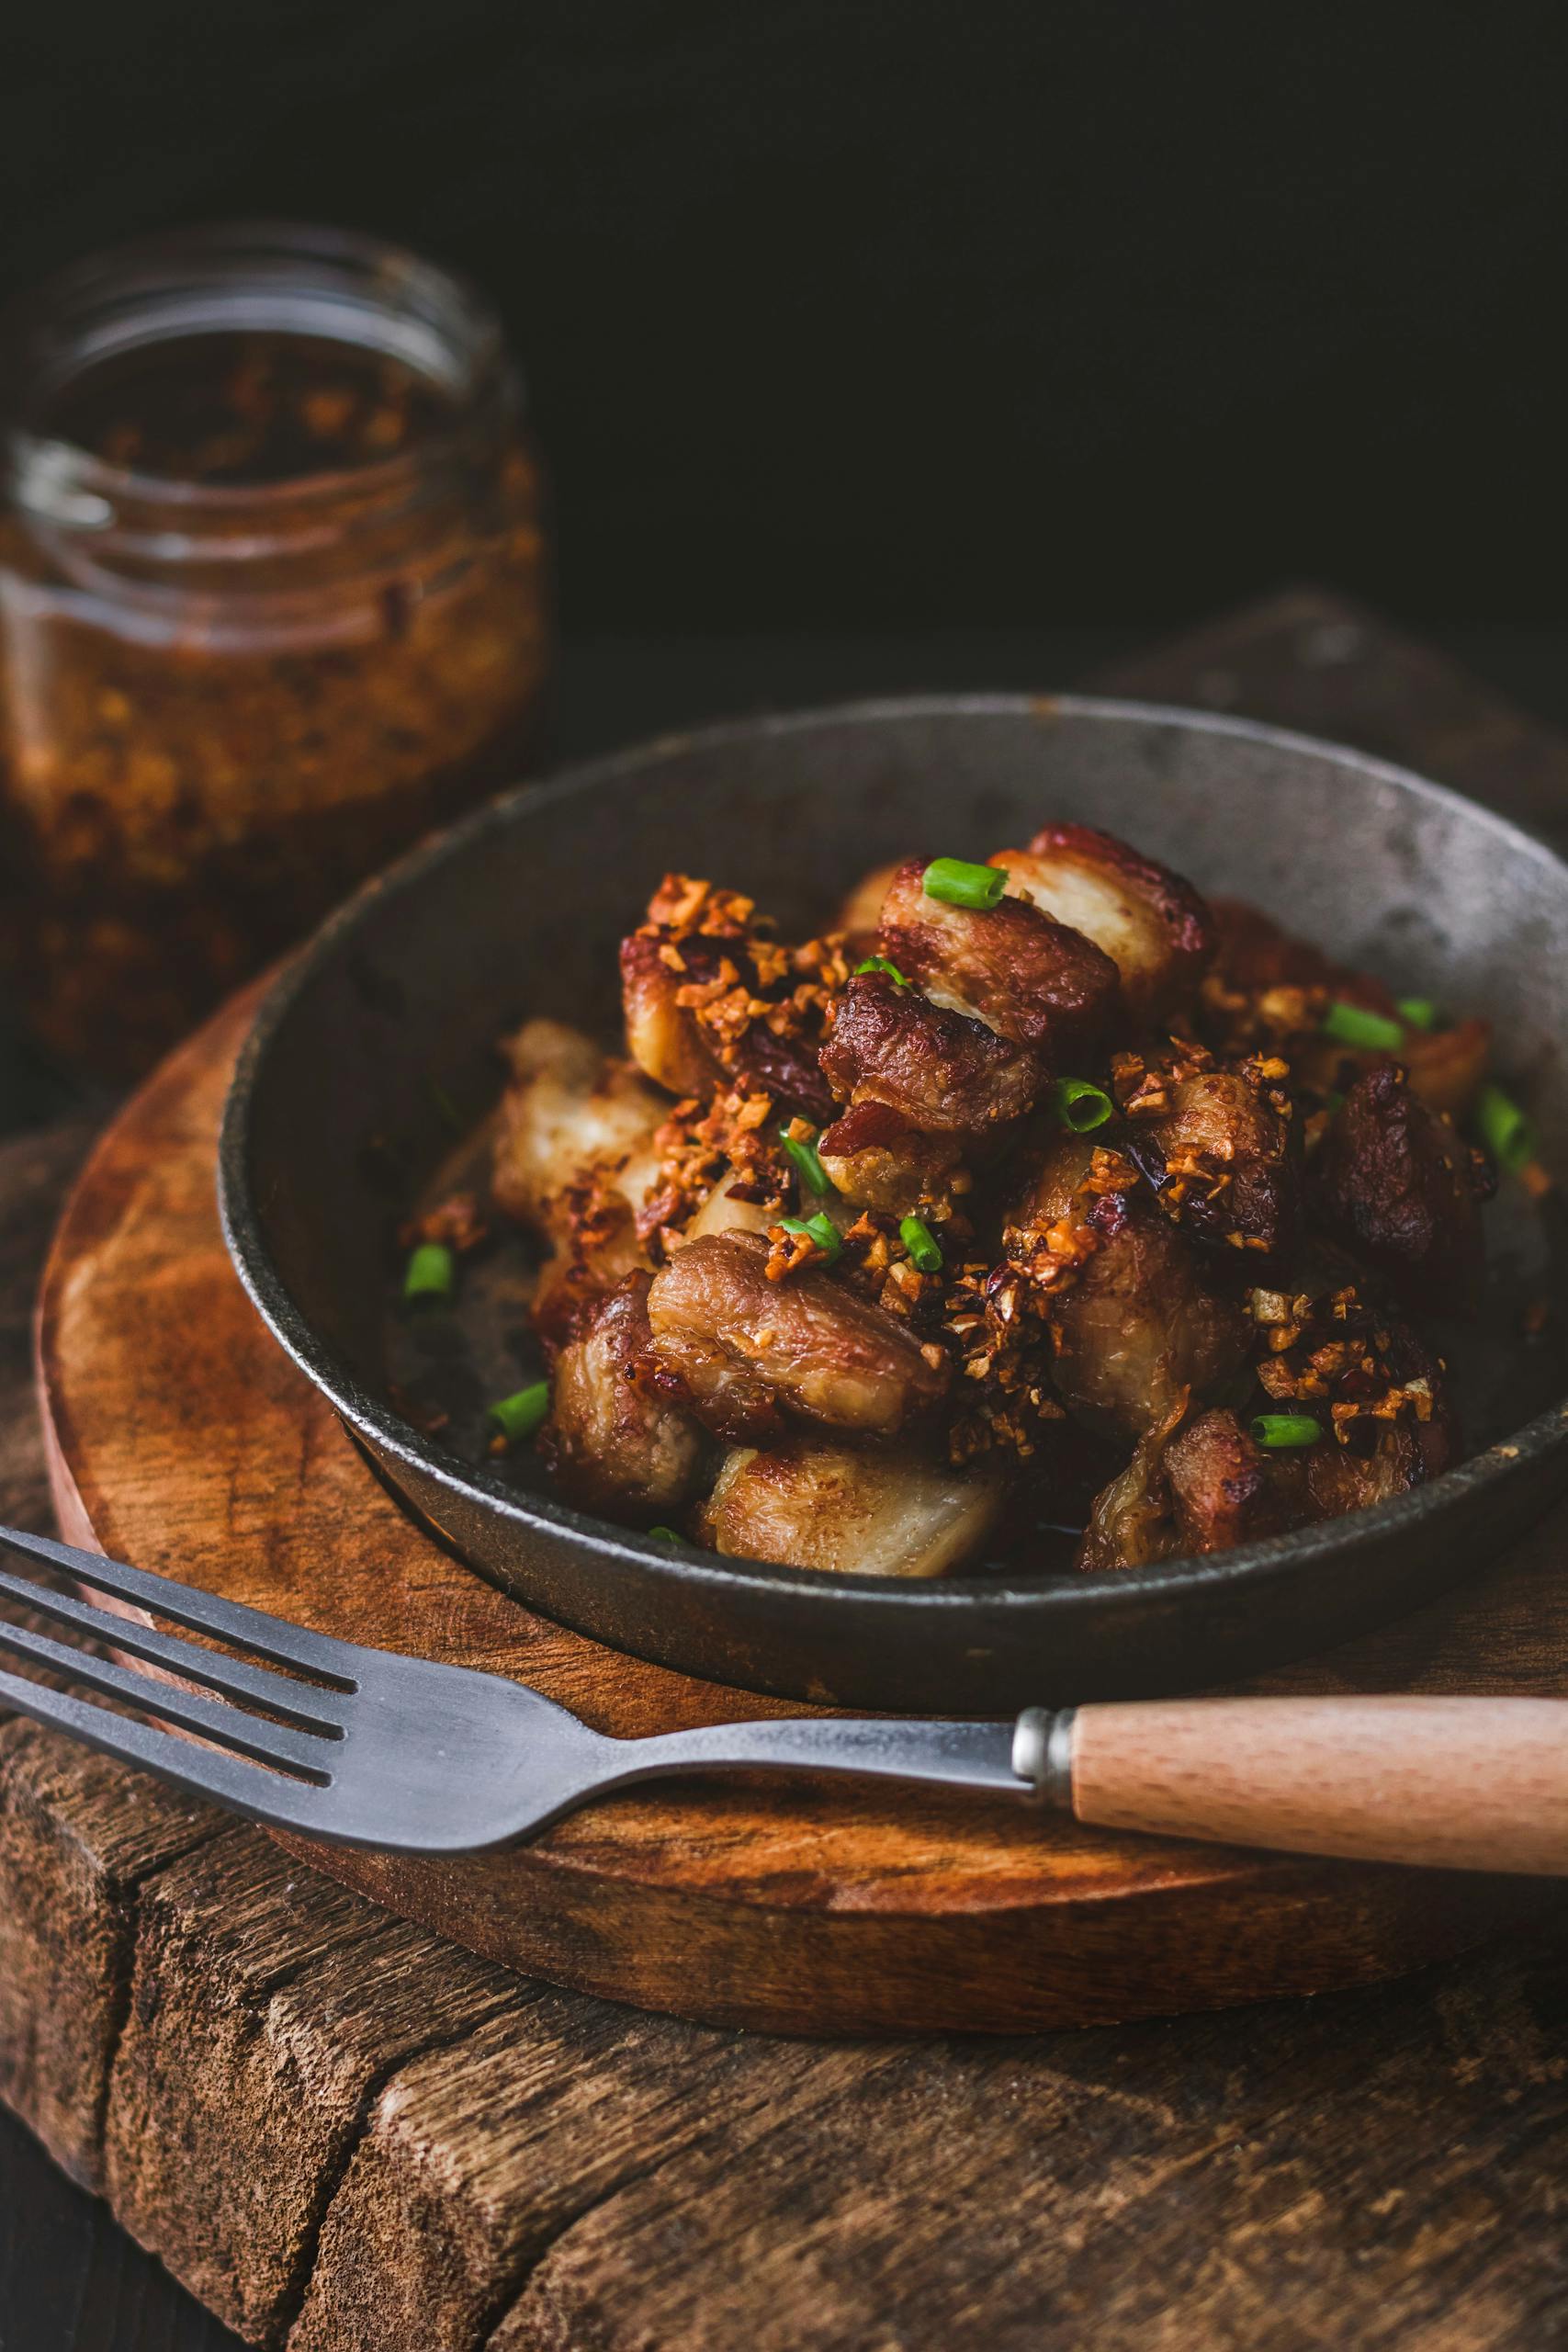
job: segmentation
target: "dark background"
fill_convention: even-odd
[[[1194,0],[15,0],[0,40],[1,283],[13,288],[118,232],[257,209],[350,222],[400,237],[465,267],[498,294],[524,356],[558,492],[565,617],[574,632],[902,629],[1008,623],[1141,629],[1184,620],[1290,576],[1326,577],[1427,626],[1552,628],[1568,608],[1559,503],[1564,385],[1555,356],[1568,262],[1567,14],[1557,0],[1373,0],[1301,10]]]

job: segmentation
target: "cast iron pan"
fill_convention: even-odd
[[[1001,1571],[908,1584],[777,1568],[631,1534],[572,1511],[483,1452],[482,1404],[531,1376],[515,1253],[464,1282],[459,1309],[412,1333],[394,1311],[397,1223],[453,1154],[452,1108],[477,1123],[500,1091],[495,1040],[532,1012],[616,1034],[615,944],[668,865],[750,891],[791,933],[818,927],[848,883],[874,864],[916,849],[979,857],[1056,817],[1087,820],[1125,835],[1213,891],[1249,896],[1302,933],[1413,992],[1493,1020],[1504,1066],[1541,1124],[1547,1158],[1568,1169],[1568,867],[1527,835],[1452,794],[1358,753],[1246,723],[1111,701],[995,696],[883,702],[723,727],[607,759],[511,795],[412,855],[341,910],[269,994],[238,1068],[221,1136],[220,1196],[228,1243],[243,1283],[278,1341],[333,1403],[394,1486],[475,1567],[537,1608],[619,1647],[728,1684],[885,1709],[994,1714],[1025,1703],[1155,1692],[1215,1682],[1314,1649],[1409,1608],[1494,1554],[1568,1480],[1568,1376],[1560,1345],[1522,1340],[1525,1300],[1559,1285],[1554,1221],[1505,1183],[1493,1247],[1498,1264],[1482,1332],[1451,1341],[1471,1458],[1431,1486],[1359,1516],[1213,1557],[1098,1578],[1066,1574],[1059,1554]],[[452,1418],[436,1437],[412,1426],[407,1398],[446,1397]]]

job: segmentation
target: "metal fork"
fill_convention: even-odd
[[[830,1716],[728,1723],[629,1740],[600,1735],[561,1706],[512,1679],[345,1643],[175,1581],[41,1536],[0,1528],[0,1544],[111,1600],[250,1654],[230,1656],[1,1566],[0,1596],[113,1650],[107,1657],[0,1614],[0,1648],[137,1713],[128,1716],[44,1683],[0,1669],[0,1710],[8,1707],[254,1820],[335,1844],[427,1855],[478,1852],[529,1838],[590,1799],[648,1779],[754,1768],[867,1775],[1043,1804],[1101,1825],[1316,1852],[1480,1869],[1568,1873],[1568,1705],[1557,1700],[1380,1698],[1158,1702],[1023,1712],[1015,1724]]]

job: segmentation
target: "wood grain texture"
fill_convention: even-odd
[[[1428,1695],[1339,1695],[1319,1697],[1087,1706],[1075,1718],[1071,1768],[1073,1810],[1080,1821],[1108,1827],[1446,1869],[1491,1870],[1568,1877],[1568,1707],[1559,1699],[1492,1697],[1483,1702]]]
[[[596,1804],[524,1849],[439,1863],[293,1846],[377,1902],[505,1964],[577,1988],[712,2022],[813,2032],[1021,2029],[1107,2021],[1354,1983],[1452,1951],[1546,1899],[1541,1889],[1131,1839],[944,1793],[757,1777],[651,1787]],[[222,1249],[213,1193],[214,1137],[231,1064],[251,1017],[251,999],[236,1002],[169,1060],[102,1137],[73,1197],[51,1255],[39,1309],[39,1361],[61,1523],[107,1551],[348,1638],[515,1675],[617,1735],[785,1711],[784,1703],[715,1688],[614,1653],[526,1611],[428,1541],[378,1483],[325,1403],[276,1350],[245,1301]],[[1493,1651],[1491,1598],[1472,1589],[1425,1613],[1423,1688],[1462,1690]],[[1552,1691],[1568,1690],[1568,1591],[1541,1573],[1540,1544],[1503,1575],[1502,1622],[1527,1613],[1539,1627],[1530,1666]],[[1387,1688],[1391,1678],[1375,1636],[1315,1667],[1315,1687]]]
[[[209,1818],[206,1843],[120,1872],[124,1928],[104,1976],[57,1965],[13,1983],[0,1956],[0,2064],[23,2111],[71,2000],[94,1980],[109,2006],[96,2064],[61,2077],[73,2128],[95,2174],[102,2126],[144,2237],[182,2277],[224,2278],[257,2339],[352,2352],[947,2352],[974,2342],[1018,2352],[1089,2341],[1100,2352],[1314,2351],[1325,2343],[1384,2352],[1539,2352],[1560,2338],[1568,2282],[1559,2191],[1568,2151],[1568,1920],[1557,1911],[1538,1929],[1395,1984],[1231,2013],[1016,2041],[813,2045],[728,2036],[523,1983],[376,1913],[260,1838]],[[0,2339],[32,2351],[35,2312],[81,2352],[208,2352],[193,2317],[157,2301],[134,2256],[96,2237],[69,2278],[38,2279],[55,2245],[47,2218],[19,2239],[0,2138]],[[94,1854],[134,1856],[157,1792],[31,1730],[0,1735],[0,1798],[23,1767],[55,1834],[0,1847],[0,1931],[23,1905],[44,1917],[62,1852],[102,1885]],[[1469,1660],[1477,1681],[1551,1691],[1562,1664],[1551,1603],[1562,1557],[1546,1534],[1486,1600],[1502,1639]],[[1337,1661],[1340,1687],[1447,1687],[1464,1623],[1427,1616],[1384,1636],[1378,1657]],[[360,1962],[393,1949],[388,2023],[427,2010],[433,2041],[379,2035],[379,1972]],[[1247,689],[1262,716],[1297,628],[1326,626],[1334,609],[1291,621]],[[494,1986],[501,2005],[476,2028],[462,2006]],[[243,2198],[252,2171],[272,2185],[285,2211]],[[254,1528],[254,1492],[240,1486],[235,1523]],[[275,2284],[271,2302],[243,2278],[252,2263]],[[10,1508],[38,1524],[38,1485]],[[0,1151],[0,1232],[10,1200]]]

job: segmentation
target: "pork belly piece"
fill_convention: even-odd
[[[1168,1431],[1165,1426],[1144,1434],[1127,1464],[1096,1497],[1074,1566],[1089,1573],[1152,1566],[1177,1555],[1181,1547],[1164,1465]]]
[[[934,1005],[912,987],[902,987],[883,973],[852,977],[843,992],[833,1029],[820,1053],[821,1070],[839,1101],[847,1103],[880,1102],[922,1131],[960,1136],[979,1133],[1020,1117],[1031,1107],[1044,1080],[1039,1059],[1028,1048],[1010,1042],[978,1021]]]
[[[1052,1148],[1008,1235],[1010,1255],[1026,1253],[1032,1238],[1076,1216],[1094,1232],[1097,1242],[1052,1306],[1055,1386],[1063,1402],[1092,1428],[1136,1438],[1166,1421],[1189,1394],[1199,1398],[1240,1367],[1249,1337],[1244,1314],[1212,1285],[1188,1240],[1157,1209],[1145,1188],[1104,1191],[1086,1205],[1081,1192],[1098,1156],[1089,1138],[1065,1137]]]
[[[1219,1407],[1148,1433],[1141,1440],[1129,1465],[1097,1497],[1076,1565],[1089,1572],[1147,1566],[1172,1557],[1210,1554],[1285,1532],[1317,1513],[1307,1492],[1300,1457],[1271,1453],[1258,1446],[1234,1412]]]
[[[901,862],[896,859],[869,870],[844,898],[835,914],[832,929],[846,935],[846,947],[852,965],[875,950],[875,933],[881,921],[884,899]]]
[[[914,857],[895,870],[882,910],[876,948],[938,1007],[978,1020],[1000,1036],[1037,1054],[1047,1076],[1075,1071],[1089,1064],[1122,1004],[1117,967],[1092,941],[1021,897],[1004,897],[993,910],[959,907],[926,895],[921,884],[929,861]]]
[[[621,944],[620,963],[628,1052],[648,1075],[680,1096],[706,1095],[721,1079],[823,1119],[831,1115],[832,1100],[818,1067],[818,1050],[833,992],[848,974],[839,942],[828,938],[791,949],[779,944],[750,899],[682,875],[669,875],[650,901],[648,920]]]
[[[642,1521],[670,1513],[687,1499],[698,1483],[707,1440],[694,1417],[659,1394],[646,1374],[650,1339],[646,1308],[649,1275],[637,1271],[596,1306],[581,1334],[560,1349],[554,1369],[551,1414],[539,1442],[563,1495],[579,1507],[612,1518]]]
[[[818,1137],[818,1150],[824,1170],[840,1194],[852,1204],[900,1216],[942,1193],[960,1158],[963,1139],[953,1135],[923,1134],[884,1102],[866,1101],[847,1111]]]
[[[1428,1311],[1472,1314],[1478,1306],[1485,1262],[1479,1204],[1490,1184],[1484,1165],[1449,1124],[1420,1101],[1399,1067],[1384,1062],[1358,1079],[1331,1124],[1318,1154],[1314,1170],[1324,1220],[1337,1238],[1383,1273],[1407,1305]]]
[[[492,1193],[502,1211],[544,1237],[560,1238],[572,1226],[574,1192],[597,1174],[621,1193],[633,1207],[640,1206],[658,1171],[651,1136],[669,1111],[667,1102],[628,1063],[607,1056],[584,1034],[549,1019],[526,1022],[504,1048],[513,1076],[502,1100],[494,1147]]]
[[[735,1232],[688,1242],[654,1278],[648,1301],[652,1362],[707,1427],[736,1442],[770,1441],[781,1434],[785,1416],[885,1440],[939,1402],[948,1386],[949,1364],[933,1345],[929,1357],[906,1324],[852,1292],[819,1267],[804,1267],[775,1282],[767,1276],[770,1246],[759,1237]]]
[[[1188,1419],[1168,1443],[1163,1463],[1182,1553],[1211,1554],[1284,1532],[1308,1515],[1299,1458],[1259,1448],[1234,1411],[1217,1407]]]
[[[1024,850],[999,851],[989,862],[1008,869],[1009,893],[1023,899],[1095,943],[1116,965],[1127,1001],[1140,1021],[1161,1022],[1191,1001],[1214,951],[1214,922],[1204,901],[1186,880],[1114,837],[1084,825],[1060,824],[1042,829]]]
[[[1284,1090],[1258,1069],[1184,1069],[1179,1057],[1170,1075],[1158,1060],[1127,1057],[1116,1071],[1116,1097],[1130,1117],[1129,1152],[1155,1191],[1163,1209],[1197,1238],[1218,1245],[1273,1254],[1294,1248],[1300,1226],[1303,1175],[1302,1125]]]
[[[700,1539],[722,1554],[842,1574],[913,1577],[936,1577],[962,1565],[979,1551],[999,1517],[1005,1492],[1000,1481],[953,1471],[940,1458],[852,1450],[809,1436],[764,1451],[742,1449],[729,1454],[700,1514]]]

